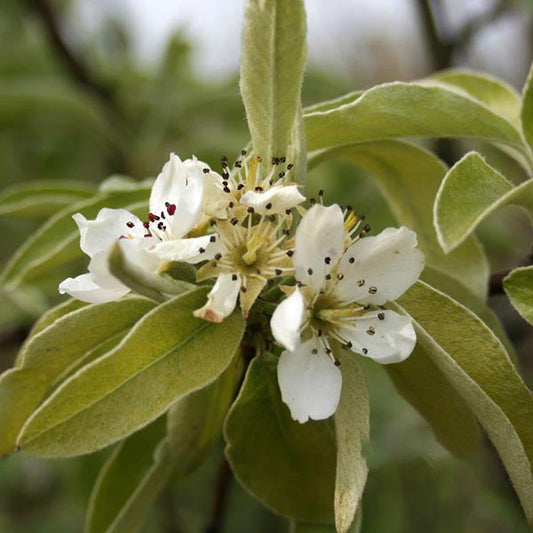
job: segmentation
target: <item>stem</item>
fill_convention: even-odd
[[[504,278],[508,276],[514,269],[508,269],[510,270],[501,271],[490,275],[489,280],[489,296],[493,296],[502,294],[506,293],[504,291],[503,282]],[[522,261],[520,263],[516,268],[529,266],[533,265],[533,251],[529,256]]]
[[[214,501],[211,514],[211,518],[209,523],[205,530],[205,533],[219,533],[223,530],[223,525],[226,509],[226,505],[228,494],[233,478],[230,466],[225,456],[223,456],[218,470],[215,491]]]

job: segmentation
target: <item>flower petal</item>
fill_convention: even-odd
[[[255,302],[257,298],[266,284],[266,280],[259,278],[250,277],[246,277],[243,283],[240,298],[240,305],[242,312],[243,317],[247,318],[250,310]]]
[[[336,284],[336,294],[341,302],[357,302],[363,304],[382,305],[388,301],[394,300],[402,294],[418,279],[424,267],[424,256],[421,250],[417,248],[417,238],[415,233],[405,227],[398,228],[387,228],[376,236],[366,237],[358,241],[349,248],[340,260],[338,270],[343,276]]]
[[[233,312],[236,305],[241,285],[241,277],[235,274],[220,274],[215,284],[209,294],[207,302],[204,306],[192,313],[197,317],[210,322],[219,323]]]
[[[284,351],[279,360],[277,370],[278,380],[283,401],[288,405],[293,419],[304,424],[309,418],[319,420],[327,418],[335,412],[339,401],[342,384],[342,376],[340,370],[334,364],[322,345],[314,338],[313,338],[305,342],[297,345],[295,351]]]
[[[219,249],[216,245],[216,241],[212,241],[213,237],[216,239],[216,236],[210,235],[206,235],[196,238],[180,239],[170,240],[159,242],[152,248],[152,253],[164,261],[169,262],[175,261],[180,262],[195,263],[206,260],[212,259]]]
[[[125,209],[118,209],[102,208],[98,213],[95,220],[88,220],[80,213],[76,213],[73,218],[78,226],[80,233],[80,246],[83,252],[91,257],[110,248],[121,236],[129,236],[133,238],[142,237],[146,232],[140,219]]]
[[[336,265],[344,250],[344,221],[343,214],[339,206],[335,204],[328,207],[316,204],[303,217],[296,231],[295,238],[295,252],[293,258],[293,262],[295,266],[297,280],[309,286],[315,294],[324,286],[325,277]]]
[[[352,343],[351,349],[382,364],[397,363],[405,360],[412,352],[416,343],[416,334],[411,321],[409,317],[388,310],[386,311],[375,311],[369,312],[356,320],[354,325],[349,325],[336,329],[340,336],[348,342]]]
[[[170,158],[155,181],[150,195],[150,213],[158,217],[164,215],[165,221],[156,220],[149,225],[152,233],[164,240],[166,233],[157,227],[162,223],[167,227],[165,231],[169,231],[173,237],[180,238],[184,236],[197,224],[201,217],[203,200],[203,178],[202,169],[205,164],[201,164],[196,160],[190,160],[186,163],[181,161],[177,155],[171,154]],[[169,211],[169,206],[172,206],[172,211]]]
[[[271,327],[272,333],[277,342],[281,344],[290,351],[294,351],[300,339],[300,332],[305,320],[305,299],[297,287],[294,292],[277,306],[271,318]]]
[[[101,287],[94,282],[90,273],[86,273],[74,278],[68,278],[59,284],[59,294],[67,294],[79,300],[90,303],[102,303],[117,300],[129,292],[129,288],[123,285],[123,288],[119,288],[112,290],[106,289]]]
[[[305,198],[298,190],[297,185],[275,185],[263,192],[247,191],[240,199],[241,204],[254,208],[255,212],[262,215],[281,213],[287,209],[291,209],[305,200]]]

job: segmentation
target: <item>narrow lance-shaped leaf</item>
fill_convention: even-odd
[[[512,304],[524,319],[533,325],[533,266],[514,269],[503,281],[504,288]]]
[[[529,523],[533,525],[533,430],[530,421],[533,417],[533,395],[518,375],[503,346],[491,330],[470,311],[442,293],[421,282],[417,282],[393,305],[406,312],[412,317],[417,330],[417,338],[432,360],[460,393],[477,417],[493,442],[503,462],[521,502]]]
[[[54,267],[67,261],[84,256],[79,246],[79,231],[72,218],[73,214],[80,212],[89,219],[94,218],[102,207],[115,208],[122,208],[133,210],[143,206],[148,199],[149,189],[145,189],[101,196],[75,204],[61,211],[44,223],[18,250],[5,267],[0,278],[0,283],[7,286],[16,286],[26,281],[34,278],[39,274],[50,270]]]
[[[485,218],[499,208],[511,204],[521,205],[533,218],[533,180],[529,180],[515,187],[504,177],[484,161],[482,157],[476,152],[470,152],[452,167],[443,180],[435,200],[434,213],[434,223],[440,244],[446,253],[455,249],[466,239]]]
[[[116,533],[123,532],[134,533],[142,528],[145,518],[172,470],[173,464],[166,446],[165,433],[165,419],[162,417],[119,444],[104,464],[95,483],[90,499],[85,528],[85,533]]]
[[[311,165],[332,158],[340,158],[368,171],[376,180],[398,222],[416,231],[419,244],[426,257],[426,264],[452,277],[471,291],[483,302],[486,297],[486,289],[488,274],[488,267],[482,248],[474,237],[466,241],[452,253],[444,254],[438,242],[433,223],[432,205],[440,183],[447,170],[446,166],[435,156],[426,150],[404,142],[396,141],[378,141],[370,143],[362,143],[323,151],[314,155],[311,160]]]
[[[336,529],[338,533],[347,533],[350,529],[360,504],[368,473],[368,469],[363,452],[369,438],[369,420],[370,408],[367,388],[363,373],[356,358],[352,353],[336,349],[335,354],[341,353],[341,365],[343,381],[340,401],[335,416],[335,421],[337,448],[337,460],[334,504]]]
[[[273,157],[285,156],[300,104],[300,90],[305,66],[306,52],[305,36],[306,32],[305,13],[302,0],[248,0],[245,11],[245,16],[242,34],[242,52],[240,86],[255,153],[268,161]]]
[[[168,447],[176,467],[179,473],[185,475],[191,472],[203,462],[212,447],[221,436],[223,422],[233,399],[237,385],[243,369],[242,359],[238,350],[236,356],[230,365],[213,383],[180,399],[172,406],[167,415]]]
[[[27,422],[17,442],[29,455],[53,457],[78,455],[98,450],[132,433],[158,417],[180,398],[207,385],[216,379],[230,363],[239,344],[244,330],[244,321],[238,313],[234,313],[221,324],[212,324],[193,317],[192,312],[205,303],[207,289],[201,288],[176,297],[152,310],[138,323],[115,349],[80,370],[61,385],[34,414]]]
[[[533,63],[523,89],[523,96],[521,113],[522,131],[531,151],[533,151]]]
[[[13,451],[18,434],[30,415],[34,412],[46,394],[67,374],[73,366],[82,364],[93,351],[127,331],[146,313],[155,307],[153,303],[143,298],[128,298],[119,301],[92,305],[77,309],[72,305],[67,306],[70,312],[54,321],[29,339],[23,347],[17,361],[17,367],[7,371],[0,377],[0,456]]]
[[[29,218],[36,217],[49,217],[65,207],[96,195],[96,190],[94,186],[88,183],[56,180],[58,181],[43,181],[20,184],[4,190],[0,196],[0,216],[21,217]]]
[[[327,421],[310,421],[302,425],[292,420],[286,405],[282,403],[275,373],[276,361],[256,357],[251,363],[239,395],[232,407],[226,421],[224,432],[227,444],[226,453],[234,474],[239,482],[265,505],[280,514],[309,522],[333,523],[333,507],[335,464],[335,440],[332,428]]]
[[[523,143],[521,134],[513,124],[470,96],[453,89],[442,86],[431,86],[427,83],[408,83],[394,82],[374,87],[364,92],[361,96],[355,95],[353,102],[343,102],[339,107],[322,111],[312,111],[304,116],[309,151],[318,150],[334,146],[367,141],[407,137],[473,137],[511,145],[518,149],[521,153],[528,153]]]

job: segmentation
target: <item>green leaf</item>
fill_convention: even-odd
[[[524,207],[533,217],[533,180],[527,181],[515,187],[504,177],[484,161],[482,157],[476,152],[469,152],[451,168],[443,180],[435,200],[434,213],[434,221],[439,242],[445,253],[453,250],[469,237],[482,220],[499,208],[509,204],[516,204]]]
[[[163,277],[139,267],[134,263],[126,260],[117,242],[114,246],[109,257],[109,268],[112,275],[131,289],[137,293],[158,302],[162,302],[167,299],[163,294],[170,294],[175,295],[187,291],[183,284],[167,276]]]
[[[167,415],[168,446],[174,462],[179,473],[185,475],[191,472],[202,463],[213,446],[220,437],[224,420],[232,402],[239,379],[242,373],[242,361],[241,357],[235,357],[234,361],[226,369],[213,383],[180,399],[172,406]]]
[[[522,131],[531,151],[533,151],[533,65],[532,65],[523,90],[523,97],[521,115]]]
[[[336,530],[340,533],[347,533],[350,529],[359,506],[366,482],[368,469],[363,453],[364,448],[369,440],[369,422],[370,408],[367,388],[364,375],[355,356],[351,353],[343,350],[335,350],[336,354],[340,352],[340,357],[343,381],[340,401],[335,416],[335,421],[337,448],[337,460],[334,505]]]
[[[207,289],[201,288],[176,297],[154,309],[140,320],[116,348],[83,368],[64,382],[32,416],[23,429],[18,443],[27,454],[48,457],[70,456],[93,452],[129,435],[161,415],[175,402],[187,394],[203,387],[215,380],[229,364],[240,342],[244,328],[244,321],[237,312],[220,324],[208,323],[194,317],[191,313],[205,303]]]
[[[58,180],[56,181],[43,181],[21,184],[5,189],[0,196],[0,216],[21,217],[29,218],[36,217],[48,217],[65,207],[94,196],[96,192],[95,187],[88,183]]]
[[[438,242],[433,223],[432,207],[439,185],[447,170],[445,165],[435,156],[426,150],[404,142],[396,141],[379,141],[381,142],[363,143],[327,150],[314,155],[311,160],[311,165],[332,158],[340,158],[368,171],[376,180],[398,222],[417,232],[419,245],[426,257],[426,264],[452,277],[475,294],[483,301],[486,296],[486,288],[488,276],[488,266],[482,249],[476,238],[470,238],[450,254],[444,254]]]
[[[520,120],[521,98],[514,88],[500,80],[484,73],[480,73],[471,71],[453,69],[439,72],[431,76],[430,80],[436,80],[452,86],[461,89],[499,115],[506,118],[518,129],[520,128]]]
[[[292,533],[336,533],[338,531],[334,525],[330,524],[322,524],[301,522],[291,521],[289,532]],[[362,513],[358,511],[352,524],[352,526],[348,529],[347,533],[360,533],[362,526]]]
[[[254,152],[268,162],[274,157],[285,156],[300,104],[300,93],[306,57],[305,35],[306,31],[305,12],[302,0],[247,0],[244,23],[242,34],[242,52],[240,82],[240,87],[246,111]]]
[[[307,148],[306,143],[305,130],[301,108],[299,106],[295,121],[287,154],[287,160],[293,164],[293,169],[289,175],[293,181],[303,185],[306,181],[307,169]]]
[[[140,530],[146,517],[156,498],[169,477],[173,466],[166,446],[165,433],[165,421],[163,416],[118,445],[102,467],[92,492],[87,513],[85,533],[115,533],[124,532],[133,533]]]
[[[470,457],[479,447],[481,435],[477,422],[469,406],[453,387],[450,382],[429,355],[422,344],[418,343],[410,357],[400,364],[389,365],[385,367],[397,390],[424,418],[432,428],[438,441],[453,455],[463,458]]]
[[[50,390],[77,366],[87,360],[95,350],[129,329],[146,313],[154,307],[153,303],[143,298],[127,298],[114,302],[90,305],[77,310],[72,304],[61,306],[61,312],[66,307],[69,312],[60,318],[58,309],[49,314],[47,320],[51,323],[43,329],[43,323],[38,330],[24,345],[17,360],[17,367],[6,371],[0,378],[0,456],[14,451],[17,437],[24,424]],[[51,316],[57,317],[54,321],[50,321]]]
[[[34,336],[41,331],[52,324],[57,320],[70,313],[90,304],[74,299],[69,299],[44,313],[34,324],[27,339],[26,338],[25,344]],[[24,347],[19,353],[20,356],[24,351]]]
[[[100,196],[90,200],[78,203],[61,211],[51,218],[21,246],[5,267],[0,279],[0,283],[7,286],[15,286],[34,278],[40,274],[68,261],[84,255],[79,246],[79,232],[75,222],[71,219],[73,214],[80,212],[89,219],[94,218],[102,207],[119,208],[134,210],[147,204],[149,189],[127,191],[123,193]]]
[[[327,421],[310,421],[302,425],[292,420],[287,407],[282,403],[275,373],[276,361],[268,360],[258,356],[251,363],[239,395],[228,415],[224,431],[227,444],[226,453],[234,474],[239,482],[265,505],[280,514],[303,521],[333,523],[333,509],[335,462],[335,438],[331,427]]]
[[[504,288],[512,304],[524,319],[533,325],[533,266],[514,269],[503,281]]]
[[[366,91],[360,96],[355,93],[353,102],[344,102],[337,108],[307,113],[304,117],[306,127],[308,148],[312,151],[340,145],[384,139],[408,137],[475,137],[513,146],[523,153],[527,152],[522,140],[521,133],[505,118],[495,113],[482,103],[454,89],[441,86],[430,86],[427,81],[420,83],[405,83],[397,82],[380,85]]]
[[[503,346],[494,334],[483,322],[467,309],[442,293],[421,282],[417,282],[398,301],[396,306],[412,317],[416,328],[418,341],[435,364],[465,400],[479,420],[498,451],[521,502],[529,523],[533,524],[533,428],[530,422],[533,418],[533,396],[516,371]]]

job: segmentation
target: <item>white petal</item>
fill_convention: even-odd
[[[171,154],[170,160],[166,164],[154,183],[150,198],[150,213],[158,216],[165,215],[165,220],[151,223],[150,228],[153,234],[164,240],[165,236],[157,227],[159,223],[163,222],[173,237],[180,238],[186,235],[198,222],[202,214],[203,192],[203,177],[202,172],[196,160],[190,161],[187,165],[178,158],[175,154]],[[167,205],[175,206],[175,212],[170,216]]]
[[[241,287],[241,280],[240,276],[233,274],[220,274],[215,284],[208,295],[208,301],[204,306],[193,313],[197,317],[210,322],[219,323],[233,312],[236,305],[240,287]]]
[[[294,292],[277,306],[272,316],[270,325],[273,335],[277,342],[281,344],[289,350],[294,351],[300,338],[300,334],[305,318],[305,299],[297,287]]]
[[[126,265],[131,274],[149,281],[153,277],[155,283],[159,277],[157,272],[161,262],[160,258],[153,254],[150,249],[160,242],[156,238],[150,237],[140,239],[120,239],[119,244]]]
[[[327,207],[316,204],[303,217],[296,231],[295,238],[295,250],[293,261],[296,271],[296,278],[303,283],[311,287],[314,293],[318,292],[323,286],[325,282],[325,277],[336,265],[344,250],[344,218],[340,208],[337,204]]]
[[[170,240],[157,243],[151,252],[164,261],[169,262],[175,261],[191,263],[193,264],[202,261],[212,259],[219,249],[217,242],[212,240],[216,235],[207,235],[195,238]]]
[[[125,287],[121,289],[111,290],[102,288],[93,281],[91,274],[87,273],[73,278],[66,278],[59,286],[59,290],[60,294],[67,294],[79,300],[90,303],[102,303],[117,300],[129,292],[129,288]]]
[[[140,219],[125,209],[116,209],[102,208],[99,212],[95,220],[87,220],[82,214],[76,213],[73,217],[78,226],[80,233],[80,247],[90,258],[96,254],[107,250],[122,236],[140,237],[146,232]]]
[[[203,210],[205,215],[211,217],[221,219],[227,219],[227,212],[226,210],[230,201],[227,194],[223,191],[222,181],[223,181],[222,177],[215,172],[211,171],[204,174],[204,199]],[[205,168],[210,168],[206,166]]]
[[[255,212],[261,215],[281,213],[287,209],[291,209],[305,200],[305,198],[298,190],[297,185],[276,185],[263,192],[247,191],[240,200],[241,204],[254,208]]]
[[[126,289],[129,288],[112,275],[109,268],[109,253],[111,249],[102,252],[93,256],[88,266],[88,270],[93,282],[99,287],[106,290],[115,291]]]
[[[284,351],[279,360],[277,370],[278,380],[283,401],[288,405],[292,418],[301,423],[305,422],[310,418],[316,420],[324,419],[334,414],[339,401],[342,384],[342,376],[340,371],[326,353],[322,345],[314,338],[297,345],[295,352]]]
[[[405,360],[412,352],[416,343],[416,334],[412,324],[410,318],[392,311],[371,311],[355,321],[355,326],[346,326],[337,330],[341,337],[352,343],[351,349],[382,364],[397,363]]]
[[[364,304],[382,305],[388,301],[394,300],[406,291],[419,277],[424,267],[424,256],[421,250],[417,248],[417,238],[415,233],[404,227],[398,229],[392,228],[386,229],[376,236],[363,238],[350,247],[343,256],[339,264],[338,271],[345,276],[336,283],[336,292],[339,299],[345,302],[356,302]]]

